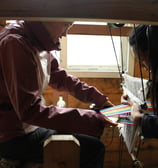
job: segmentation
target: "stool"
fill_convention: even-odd
[[[80,166],[80,146],[79,142],[74,136],[70,135],[52,135],[45,141],[44,146],[44,168],[79,168]]]

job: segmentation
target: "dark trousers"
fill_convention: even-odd
[[[57,134],[57,132],[53,130],[42,128],[38,128],[37,130],[33,132],[21,137],[17,137],[9,141],[2,143],[0,143],[0,155],[5,158],[19,160],[26,162],[28,161],[31,162],[43,162],[43,144],[46,139],[50,136],[56,134]],[[78,134],[72,134],[79,140],[80,144],[80,168],[103,168],[104,160],[105,147],[103,143],[96,137],[86,135]]]

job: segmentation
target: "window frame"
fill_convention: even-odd
[[[60,61],[60,66],[67,70],[67,72],[78,77],[85,77],[92,78],[90,77],[97,78],[120,78],[118,67],[116,71],[106,71],[88,70],[84,71],[76,68],[77,69],[68,69],[67,64],[67,38],[65,37],[64,36],[61,40],[61,47],[62,49],[60,53],[61,56]],[[68,34],[85,35],[110,35],[109,29],[108,26],[104,25],[93,25],[79,24],[75,24],[77,25],[73,25],[73,26],[68,32]],[[128,51],[130,55],[128,57],[128,65],[127,63],[128,70],[126,73],[130,75],[133,75],[134,71],[134,56],[130,56],[132,55],[132,53],[129,46],[128,49]],[[130,31],[131,31],[131,27],[122,27],[122,36],[128,36]],[[114,36],[120,36],[120,30],[118,29],[111,29],[111,34]]]

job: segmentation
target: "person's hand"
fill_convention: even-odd
[[[121,98],[121,104],[126,104],[130,105],[131,103],[129,100],[129,99],[128,95],[122,95]]]
[[[114,127],[118,125],[118,123],[114,122],[107,117],[106,116],[104,117],[105,121],[105,127],[112,127],[110,126]]]
[[[137,103],[133,103],[131,107],[131,115],[132,119],[135,124],[139,124],[140,123],[140,119],[142,118],[144,114],[141,112],[141,108],[140,107]]]
[[[91,109],[96,111],[97,112],[98,112],[102,109],[112,107],[115,105],[113,104],[112,104],[109,100],[105,102],[102,106],[103,107],[98,107],[94,104],[92,104],[88,107]]]

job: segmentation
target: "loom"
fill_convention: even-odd
[[[122,86],[124,94],[128,95],[129,99],[129,101],[138,103],[139,104],[143,111],[147,107],[145,103],[145,101],[147,98],[149,90],[149,82],[148,80],[135,77],[129,76],[131,75],[123,74],[124,81],[123,82]],[[125,124],[120,128],[120,132],[126,145],[128,150],[131,155],[135,149],[136,138],[141,135],[139,130],[140,130],[138,125],[131,125]],[[130,118],[130,115],[128,114],[127,113],[128,117]]]

